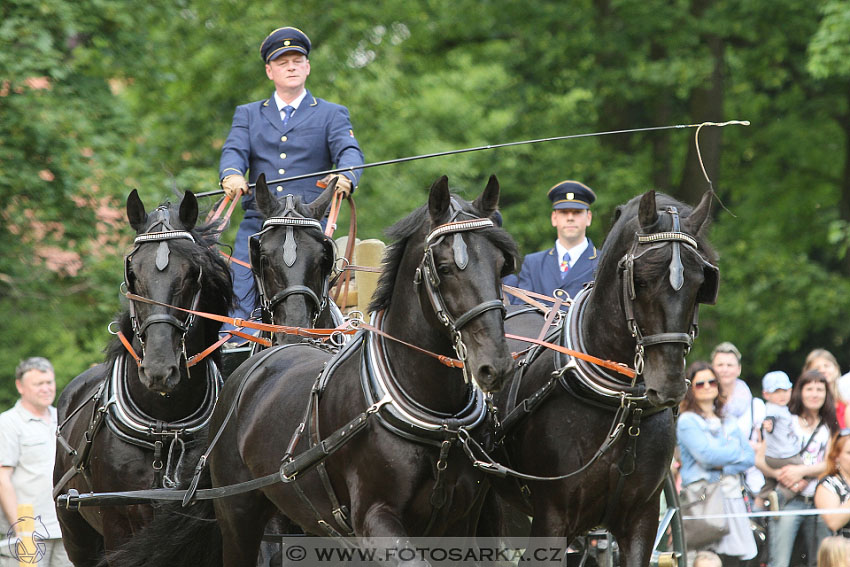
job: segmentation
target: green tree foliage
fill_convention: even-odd
[[[149,206],[175,196],[175,191],[216,189],[219,152],[236,105],[270,96],[271,89],[258,54],[259,41],[275,27],[290,24],[304,29],[314,41],[308,87],[317,96],[347,105],[367,162],[510,141],[673,124],[745,119],[753,126],[700,130],[700,148],[704,166],[724,206],[715,206],[712,239],[721,256],[720,304],[701,308],[702,335],[690,358],[705,357],[716,342],[731,339],[745,352],[745,373],[755,387],[759,375],[773,367],[796,373],[808,348],[831,348],[846,370],[850,288],[850,184],[848,98],[850,82],[850,9],[842,1],[762,0],[740,3],[711,0],[588,0],[531,2],[448,0],[306,3],[287,5],[285,22],[267,4],[219,0],[52,0],[7,0],[0,10],[0,216],[0,306],[3,310],[0,363],[9,377],[19,358],[42,353],[55,360],[61,384],[100,359],[109,337],[105,327],[120,308],[121,257],[131,237],[122,209],[127,193],[137,187]],[[445,172],[455,190],[468,197],[478,193],[492,172],[500,177],[505,224],[526,253],[551,245],[547,188],[566,177],[583,180],[599,193],[590,235],[598,245],[604,240],[615,206],[650,188],[693,203],[709,186],[696,155],[693,129],[602,136],[457,155],[366,170],[356,195],[360,237],[381,237],[384,227],[424,201],[429,183]],[[15,398],[10,379],[0,393],[0,407]]]

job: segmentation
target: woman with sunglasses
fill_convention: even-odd
[[[814,497],[817,477],[826,471],[826,449],[831,435],[838,431],[835,404],[826,377],[815,369],[803,372],[794,385],[788,407],[791,414],[793,430],[800,442],[799,453],[803,464],[787,465],[779,469],[772,469],[766,465],[764,454],[764,443],[760,444],[756,456],[756,463],[765,475],[773,478],[796,494],[783,506],[783,511],[814,509]],[[802,528],[806,550],[807,563],[809,567],[815,567],[818,545],[823,538],[829,535],[827,527],[818,516],[785,515],[769,519],[769,567],[789,567],[798,531]]]
[[[828,350],[821,348],[816,348],[807,355],[802,372],[804,373],[810,370],[816,370],[825,376],[836,407],[836,416],[840,427],[847,427],[846,421],[847,405],[845,401],[841,398],[839,388],[839,382],[841,374],[839,365],[835,356]]]
[[[680,415],[677,425],[678,443],[681,455],[681,475],[683,487],[698,482],[721,482],[725,499],[724,511],[729,514],[746,514],[746,507],[743,499],[740,474],[754,464],[754,451],[733,418],[724,419],[722,408],[724,401],[719,391],[717,376],[710,363],[699,361],[693,363],[687,368],[686,375],[690,385],[680,406]],[[724,567],[735,566],[756,556],[757,549],[747,517],[733,517],[728,519],[729,532],[719,541],[708,546],[720,556]]]
[[[850,429],[843,429],[831,440],[826,461],[826,470],[817,487],[814,498],[815,506],[819,509],[845,509],[847,513],[839,514],[825,514],[821,516],[822,520],[834,534],[850,539]]]

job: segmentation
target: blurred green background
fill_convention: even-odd
[[[701,335],[689,359],[703,358],[721,340],[732,340],[743,351],[744,377],[755,387],[766,370],[783,369],[796,377],[809,348],[831,349],[846,372],[850,364],[847,342],[850,332],[850,145],[850,3],[834,0],[675,0],[514,1],[486,0],[287,3],[216,0],[4,0],[0,12],[0,410],[16,400],[12,373],[20,358],[42,354],[54,362],[60,387],[87,367],[102,360],[110,321],[120,309],[121,259],[133,234],[123,214],[126,195],[136,187],[149,207],[186,190],[216,190],[219,153],[236,105],[268,97],[273,90],[263,71],[257,47],[269,31],[286,24],[302,28],[314,42],[308,88],[316,96],[349,106],[356,135],[369,162],[453,149],[527,139],[654,126],[743,119],[753,125],[701,130],[700,146],[707,170],[727,210],[715,206],[711,239],[722,256],[719,305],[701,308]],[[469,198],[479,193],[491,172],[500,177],[505,225],[527,253],[552,245],[547,188],[566,178],[582,180],[599,194],[590,235],[597,245],[603,241],[615,206],[652,187],[694,204],[708,187],[696,160],[693,129],[586,138],[471,153],[366,170],[357,193],[359,237],[379,237],[391,222],[423,203],[432,180],[445,173],[456,191]]]

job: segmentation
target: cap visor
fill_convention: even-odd
[[[589,210],[590,206],[585,203],[577,202],[560,202],[553,205],[554,210],[568,209],[572,209]]]

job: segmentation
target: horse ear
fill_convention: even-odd
[[[307,216],[308,216],[316,220],[321,220],[325,213],[333,198],[338,179],[337,177],[334,177],[328,184],[324,191],[313,201],[309,205],[307,208]]]
[[[192,191],[186,191],[179,207],[179,218],[185,230],[191,230],[195,225],[197,221],[199,212],[197,199]]]
[[[645,193],[640,200],[638,218],[641,227],[646,230],[657,222],[658,218],[658,213],[656,207],[656,195],[654,190],[650,190]]]
[[[265,173],[261,173],[256,181],[255,190],[254,188],[257,206],[260,212],[267,218],[274,214],[274,206],[275,200],[273,196],[268,190],[268,186],[266,182]]]
[[[128,220],[132,228],[136,230],[137,233],[141,233],[144,229],[147,221],[147,215],[143,204],[136,189],[133,189],[128,197],[126,207]]]
[[[440,224],[446,219],[450,204],[451,198],[448,186],[448,180],[447,176],[443,175],[433,183],[430,189],[429,202],[429,211],[432,221],[435,225]]]
[[[473,205],[476,210],[480,211],[482,218],[489,218],[496,210],[498,206],[500,190],[500,186],[496,175],[492,174],[489,179],[486,187],[480,196],[474,201]]]
[[[703,196],[700,202],[688,217],[683,220],[683,225],[686,231],[690,234],[696,235],[703,227],[708,218],[710,210],[712,191],[707,191]]]
[[[616,223],[620,218],[622,214],[622,205],[618,206],[617,206],[614,212],[612,224]]]

